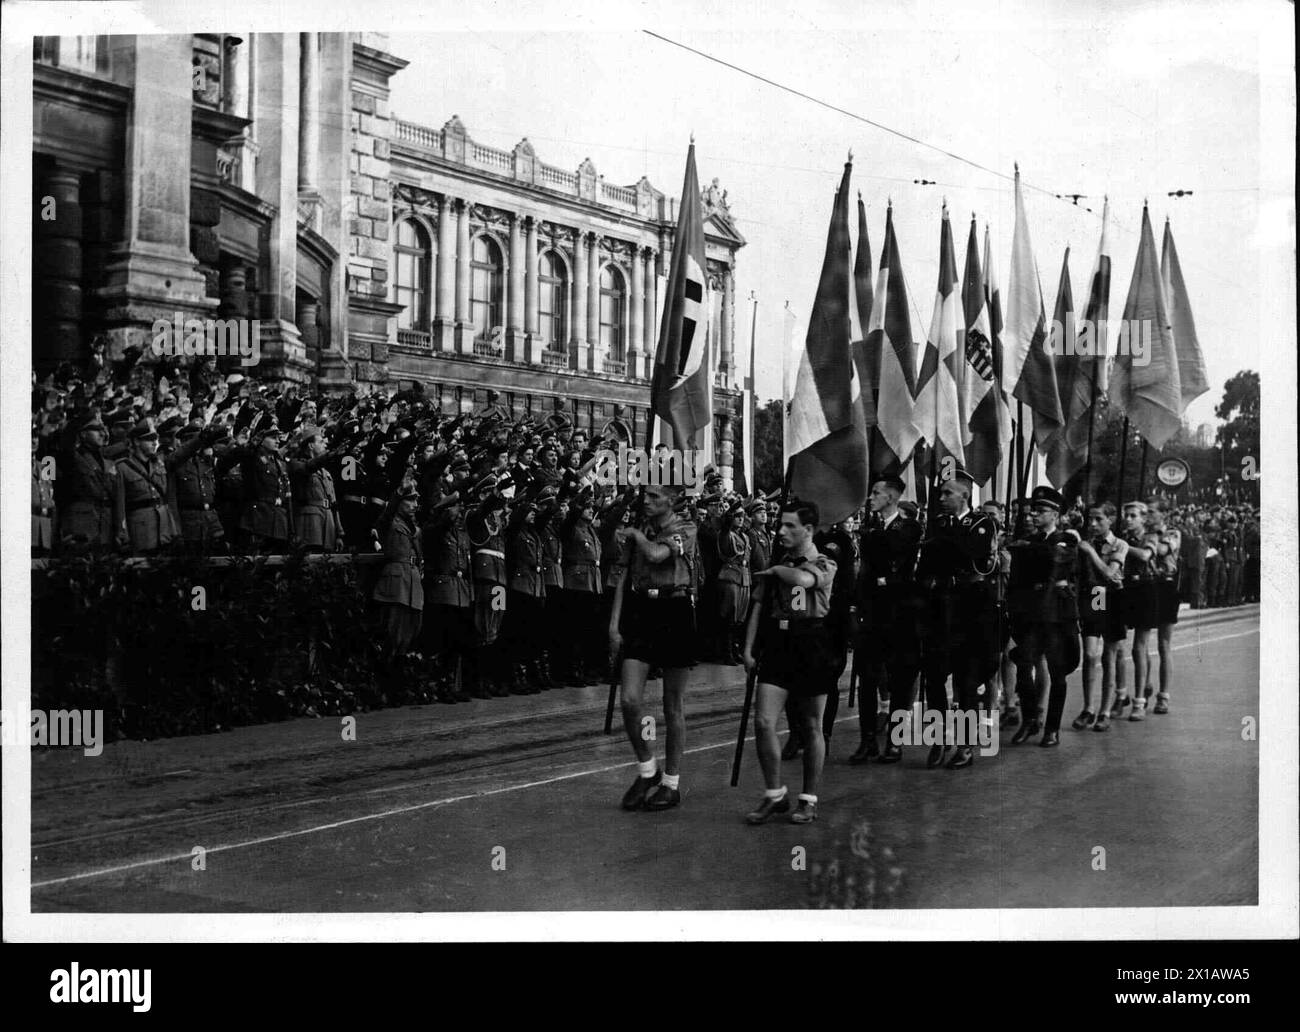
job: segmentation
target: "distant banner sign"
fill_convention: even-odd
[[[1174,458],[1162,461],[1156,468],[1157,479],[1166,487],[1175,488],[1186,482],[1190,474],[1190,468],[1184,460]]]

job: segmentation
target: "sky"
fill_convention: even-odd
[[[737,256],[737,355],[746,361],[755,295],[758,396],[780,396],[782,308],[807,316],[819,275],[834,190],[848,152],[853,151],[853,186],[863,194],[875,262],[890,198],[918,337],[928,328],[936,289],[941,206],[947,199],[962,269],[970,216],[991,230],[998,278],[1006,291],[1013,219],[1012,164],[1020,162],[1031,235],[1049,319],[1066,246],[1074,294],[1082,308],[1099,241],[1102,195],[1110,195],[1112,220],[1112,320],[1121,316],[1136,253],[1143,202],[1148,199],[1158,247],[1166,215],[1172,223],[1212,388],[1187,410],[1191,426],[1211,421],[1225,380],[1240,368],[1258,368],[1261,346],[1295,346],[1294,299],[1264,290],[1260,269],[1280,265],[1294,271],[1294,182],[1289,159],[1279,167],[1260,95],[1262,77],[1292,72],[1290,4],[1108,3],[1085,0],[1065,6],[1008,2],[949,5],[922,3],[760,5],[732,3],[701,17],[678,4],[631,5],[623,24],[535,19],[518,32],[497,19],[469,31],[389,32],[389,49],[413,63],[392,81],[396,116],[438,128],[455,113],[478,142],[507,149],[527,135],[543,161],[572,170],[587,156],[611,183],[631,184],[644,174],[660,189],[679,195],[688,138],[694,132],[701,184],[718,179],[748,245]],[[811,102],[644,33],[643,27],[925,143],[921,144]],[[1054,193],[1085,194],[1078,207]]]

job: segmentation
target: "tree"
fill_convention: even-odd
[[[1224,421],[1217,431],[1216,439],[1221,450],[1221,466],[1226,478],[1224,486],[1230,497],[1236,495],[1258,504],[1259,497],[1258,476],[1260,469],[1260,381],[1258,371],[1241,370],[1225,382],[1223,398],[1215,411],[1216,416]]]
[[[783,406],[781,400],[773,400],[755,407],[754,461],[756,488],[766,493],[781,487],[784,481],[783,444]]]

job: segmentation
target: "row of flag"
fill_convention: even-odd
[[[981,244],[973,216],[960,278],[946,202],[941,216],[938,284],[928,333],[917,341],[890,206],[875,282],[865,208],[858,195],[856,249],[849,229],[851,154],[835,195],[821,274],[794,374],[785,388],[785,448],[789,488],[796,496],[819,503],[825,522],[838,521],[864,504],[872,474],[910,477],[921,454],[933,465],[948,457],[963,464],[978,485],[1011,473],[1013,435],[1029,431],[1012,421],[1029,422],[1049,480],[1060,489],[1086,464],[1097,402],[1105,397],[1157,449],[1177,431],[1187,405],[1210,388],[1169,223],[1158,258],[1145,205],[1138,254],[1112,359],[1108,327],[1111,268],[1107,204],[1082,320],[1076,316],[1066,250],[1050,325],[1024,207],[1019,168],[1015,175],[1015,219],[1005,317],[986,226]],[[704,241],[693,142],[688,154],[677,233],[661,324],[652,389],[652,410],[669,426],[676,448],[696,447],[712,418],[712,388],[704,322]]]

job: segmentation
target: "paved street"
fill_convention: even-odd
[[[1072,675],[1061,748],[1013,747],[1004,732],[1000,753],[963,772],[924,769],[925,748],[909,748],[901,765],[850,767],[845,760],[857,743],[856,714],[843,706],[815,825],[748,827],[742,820],[762,791],[751,743],[738,790],[727,785],[744,680],[739,667],[698,667],[688,700],[689,738],[682,807],[664,814],[623,813],[617,803],[634,773],[622,734],[602,735],[606,688],[564,689],[537,696],[360,714],[355,742],[342,741],[339,719],[302,720],[203,737],[110,745],[95,759],[74,750],[33,752],[33,909],[39,912],[413,911],[805,908],[817,905],[940,908],[1244,905],[1257,898],[1257,743],[1241,741],[1241,717],[1258,714],[1259,607],[1185,613],[1175,639],[1177,681],[1171,715],[1117,723],[1108,735],[1068,729],[1081,704],[1079,674]],[[791,869],[795,846],[806,850],[807,870]],[[193,848],[206,849],[206,870],[192,870]],[[1097,847],[1104,849],[1105,871],[1093,870]],[[798,770],[790,763],[786,781],[797,792]]]

